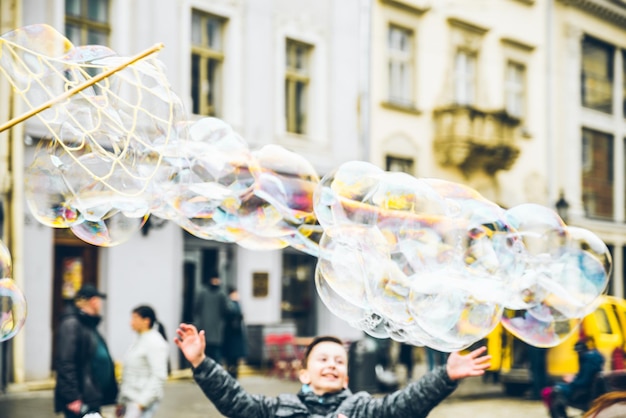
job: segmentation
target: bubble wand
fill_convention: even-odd
[[[90,78],[84,82],[58,96],[51,99],[37,107],[19,116],[12,119],[0,126],[0,133],[29,118],[74,95],[133,64],[159,51],[164,47],[164,43],[158,43],[134,56],[130,60]]]

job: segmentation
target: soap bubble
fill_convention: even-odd
[[[0,281],[0,342],[5,341],[13,337],[20,331],[24,324],[27,315],[26,302],[22,292],[11,278],[2,278]]]

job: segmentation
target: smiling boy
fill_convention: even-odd
[[[364,418],[415,418],[426,417],[433,408],[455,390],[460,379],[472,376],[481,376],[489,365],[490,356],[484,356],[485,346],[464,355],[451,353],[446,364],[435,369],[403,389],[382,397],[373,397],[367,392],[352,393],[348,388],[347,354],[340,339],[330,336],[316,337],[306,349],[300,376],[303,385],[298,394],[283,394],[276,397],[249,394],[222,367],[204,355],[204,331],[198,332],[194,325],[180,324],[175,342],[192,366],[194,379],[205,394],[223,415],[231,418],[274,417],[289,417],[298,418],[327,416],[331,417]]]

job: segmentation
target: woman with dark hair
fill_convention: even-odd
[[[152,418],[163,396],[163,386],[168,374],[168,347],[163,327],[157,320],[154,310],[150,306],[141,305],[132,310],[130,326],[139,335],[126,354],[124,361],[120,394],[116,413],[116,417],[135,418]]]

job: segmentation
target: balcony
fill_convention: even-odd
[[[505,110],[490,111],[480,110],[471,106],[459,105],[451,105],[434,110],[435,130],[434,146],[436,158],[441,165],[458,167],[467,176],[474,172],[482,170],[491,175],[500,170],[508,170],[515,162],[520,152],[519,147],[516,142],[516,133],[521,124],[521,119],[508,115]]]

